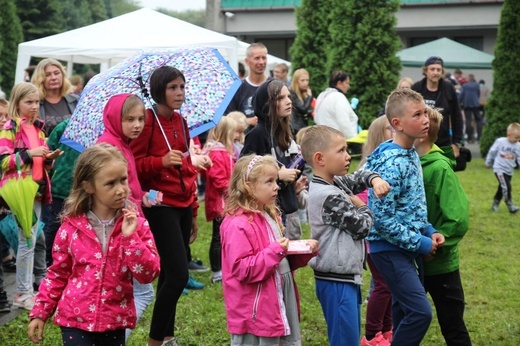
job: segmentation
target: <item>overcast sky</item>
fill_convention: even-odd
[[[151,9],[164,8],[171,10],[178,11],[182,11],[190,9],[196,10],[205,9],[206,4],[206,0],[139,0],[141,6],[151,8]]]

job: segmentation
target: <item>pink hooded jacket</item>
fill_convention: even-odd
[[[275,275],[279,275],[277,271],[279,263],[288,255],[278,242],[269,240],[274,238],[274,234],[265,217],[259,213],[245,213],[241,209],[237,214],[225,217],[221,226],[223,292],[226,311],[228,332],[234,334],[241,334],[250,333],[257,336],[266,337],[273,337],[284,336],[289,328],[285,326],[281,308],[282,287],[277,282]],[[289,255],[288,259],[292,270],[305,266],[310,259],[317,254],[309,254],[307,255]],[[296,288],[296,295],[299,306],[298,292]]]
[[[96,143],[106,143],[111,145],[117,147],[124,156],[128,163],[128,184],[131,191],[131,199],[140,209],[142,204],[142,197],[144,194],[141,188],[138,178],[134,156],[132,151],[129,145],[130,139],[124,135],[122,128],[122,111],[123,105],[127,98],[133,94],[125,93],[113,96],[109,99],[104,109],[103,118],[105,129],[103,133],[98,139]]]
[[[30,318],[39,318],[46,322],[56,312],[54,323],[58,325],[87,331],[98,332],[128,328],[134,328],[136,323],[136,313],[134,304],[132,278],[134,277],[141,283],[150,283],[158,276],[160,267],[159,258],[148,222],[143,218],[138,218],[138,225],[136,231],[128,237],[123,236],[121,230],[122,216],[117,220],[108,241],[107,253],[103,255],[102,246],[88,220],[86,214],[76,217],[66,217],[57,233],[53,249],[53,262],[40,286]]]

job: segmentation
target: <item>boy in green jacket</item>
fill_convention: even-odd
[[[456,163],[452,148],[444,148],[444,152],[435,143],[442,118],[441,113],[427,106],[430,123],[428,135],[415,141],[415,147],[420,157],[422,167],[427,207],[428,220],[436,230],[445,236],[445,245],[438,249],[434,255],[429,255],[424,258],[424,269],[425,275],[424,282],[425,288],[430,294],[435,305],[438,321],[447,345],[471,345],[470,337],[463,318],[465,304],[464,299],[464,294],[459,271],[459,253],[458,244],[467,231],[469,226],[468,199],[453,169]]]

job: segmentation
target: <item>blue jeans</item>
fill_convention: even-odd
[[[361,292],[359,285],[354,284],[316,279],[316,293],[321,305],[327,325],[329,345],[355,346],[359,346],[361,324],[360,320]]]
[[[19,229],[18,236],[19,241],[16,262],[17,269],[16,270],[16,293],[18,294],[33,293],[33,278],[34,260],[36,241],[36,237],[39,225],[37,221],[31,229],[30,246],[27,245],[27,240],[21,228]],[[41,201],[35,201],[33,209],[38,220],[40,218],[41,208]]]
[[[398,251],[388,251],[384,252],[371,253],[372,260],[383,277],[392,294],[393,303],[392,307],[393,327],[393,337],[392,346],[416,346],[420,344],[428,329],[432,318],[432,310],[426,295],[425,289],[421,282],[417,271],[414,257],[410,254]]]
[[[146,284],[140,284],[134,277],[133,281],[133,285],[134,303],[136,310],[137,319],[136,324],[140,318],[147,308],[152,302],[154,298],[154,291],[152,283]],[[127,341],[133,329],[125,329],[125,338]]]

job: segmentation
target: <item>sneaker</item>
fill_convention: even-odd
[[[13,256],[12,258],[3,262],[2,263],[3,270],[6,272],[16,272],[16,260]]]
[[[192,271],[201,272],[205,272],[209,271],[209,268],[204,266],[200,260],[196,261],[195,261],[191,260],[193,261],[188,262],[188,269]]]
[[[27,293],[19,295],[17,294],[13,302],[13,307],[16,307],[28,310],[32,309],[34,305],[34,297],[33,293]]]
[[[188,289],[200,290],[204,288],[204,284],[195,280],[190,274],[189,279],[185,287]]]
[[[374,338],[369,341],[368,341],[364,335],[362,339],[361,338],[360,346],[390,346],[390,342],[389,342],[384,338],[382,333],[378,332]]]
[[[218,272],[213,272],[212,275],[211,279],[212,283],[217,283],[222,281],[222,271],[216,271]]]
[[[511,214],[518,213],[516,212],[520,211],[520,207],[516,206],[512,204],[508,206],[509,211]]]
[[[500,201],[494,200],[492,206],[492,211],[494,212],[498,212],[499,204]]]
[[[162,346],[178,346],[178,344],[176,338],[172,338],[172,339],[165,341],[162,343]]]
[[[188,295],[189,294],[189,290],[185,288],[184,287],[182,294],[184,295]]]
[[[393,331],[391,330],[388,331],[383,333],[383,337],[390,343],[392,342],[393,338]]]
[[[0,312],[10,312],[11,310],[10,306],[7,299],[7,295],[6,291],[0,291]]]

